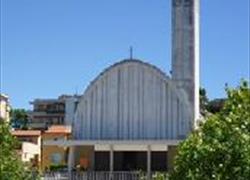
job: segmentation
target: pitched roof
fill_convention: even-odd
[[[39,130],[14,130],[16,131],[12,131],[11,134],[15,136],[40,136],[41,135],[41,131]]]
[[[71,132],[71,126],[61,125],[51,125],[53,126],[49,127],[49,129],[44,132],[46,133],[55,133],[70,134]]]

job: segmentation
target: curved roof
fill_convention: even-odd
[[[75,128],[75,134],[78,138],[83,139],[150,139],[154,138],[167,139],[174,139],[184,137],[190,129],[189,125],[191,120],[189,105],[187,98],[184,93],[176,88],[174,83],[165,73],[155,66],[135,59],[125,59],[107,68],[92,81],[85,91],[79,102],[74,123],[80,125]],[[112,127],[111,131],[108,129]],[[155,127],[152,129],[149,127]]]
[[[121,66],[128,63],[134,63],[141,64],[141,65],[150,67],[155,70],[157,71],[164,76],[165,76],[165,78],[170,80],[170,77],[164,72],[159,68],[158,67],[147,62],[145,62],[139,59],[124,59],[120,61],[119,61],[108,67],[103,70],[95,79],[90,82],[90,84],[89,84],[84,92],[88,91],[88,90],[91,86],[92,85],[102,76],[106,74],[108,72],[114,68]]]

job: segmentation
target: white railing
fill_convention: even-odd
[[[116,171],[112,173],[111,172],[107,172],[95,171],[93,172],[70,172],[72,173],[64,172],[53,172],[45,173],[44,176],[44,180],[147,180],[147,176],[145,172],[141,172],[135,171],[137,172],[123,171]]]

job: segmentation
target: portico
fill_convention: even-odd
[[[115,140],[59,140],[55,141],[43,141],[44,146],[51,146],[69,147],[68,166],[69,170],[82,163],[83,167],[87,169],[97,171],[110,171],[111,173],[115,171],[139,171],[139,170],[147,172],[147,176],[150,177],[152,171],[160,171],[166,168],[170,170],[172,166],[171,157],[168,156],[173,154],[173,147],[176,147],[180,140]]]

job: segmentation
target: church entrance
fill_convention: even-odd
[[[114,171],[146,171],[147,169],[147,153],[145,152],[140,152],[130,151],[128,152],[115,152],[114,155]]]
[[[142,171],[146,172],[147,170],[147,152],[145,151],[115,151],[114,154],[113,165],[114,171]],[[160,152],[155,151],[157,152],[151,152],[151,157],[150,161],[152,171],[167,171],[167,152]],[[97,151],[99,152],[95,152],[95,170],[98,171],[109,171],[110,169],[110,153],[106,151]]]

